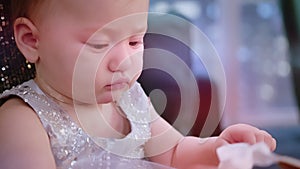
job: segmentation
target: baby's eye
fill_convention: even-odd
[[[109,46],[108,44],[101,44],[91,43],[87,43],[87,45],[93,48],[98,50],[103,49]]]
[[[138,47],[142,45],[143,45],[143,41],[139,40],[135,40],[137,41],[131,41],[130,40],[129,45],[133,47]]]

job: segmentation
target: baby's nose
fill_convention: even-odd
[[[131,50],[129,44],[125,42],[121,42],[112,48],[107,57],[111,57],[109,59],[109,69],[114,72],[115,71],[124,71],[130,67],[132,63],[131,58],[132,60],[131,54],[132,56]]]

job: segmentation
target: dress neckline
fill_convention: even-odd
[[[28,81],[28,85],[33,90],[38,93],[36,94],[42,95],[48,99],[52,100],[53,104],[55,104],[54,106],[60,109],[62,113],[63,117],[64,116],[72,122],[70,123],[74,123],[74,125],[85,133],[87,136],[88,137],[93,140],[93,142],[99,146],[95,140],[101,140],[101,142],[106,141],[104,140],[115,141],[119,141],[124,140],[132,133],[132,129],[133,125],[130,119],[126,117],[129,123],[130,131],[125,135],[121,138],[105,137],[96,136],[92,136],[79,124],[77,123],[80,123],[80,120],[76,120],[54,99],[43,92],[43,91],[33,79]],[[125,112],[124,115],[126,116]],[[121,108],[120,111],[122,111]]]

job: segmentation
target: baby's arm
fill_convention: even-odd
[[[252,144],[263,141],[269,146],[271,150],[274,150],[276,146],[276,141],[267,133],[254,127],[247,125],[241,124],[232,126],[224,130],[219,137],[213,137],[205,139],[194,137],[184,137],[181,135],[165,121],[162,118],[158,117],[152,124],[152,137],[146,146],[146,152],[150,160],[159,163],[177,168],[183,168],[188,169],[195,168],[199,168],[204,165],[217,166],[219,162],[216,152],[217,148],[225,144],[232,143],[244,142]]]
[[[147,143],[145,148],[146,150],[146,154],[149,158],[152,161],[177,168],[182,168],[189,169],[195,167],[200,164],[201,165],[212,165],[216,166],[219,162],[216,154],[216,148],[226,143],[225,141],[216,137],[213,137],[205,139],[201,139],[197,137],[184,137],[175,129],[161,117],[157,116],[155,120],[152,122],[151,129],[152,133],[152,137]]]
[[[2,105],[0,109],[0,168],[15,169],[25,168],[38,169],[42,168],[45,169],[55,169],[55,162],[51,150],[48,137],[39,120],[37,116],[34,111],[30,108],[20,99],[12,98]]]

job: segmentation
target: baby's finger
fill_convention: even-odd
[[[255,134],[256,136],[256,142],[262,142],[266,143],[269,147],[271,151],[274,151],[276,147],[276,140],[267,132],[263,130],[260,130],[259,132]]]
[[[269,146],[271,151],[274,151],[276,149],[277,143],[276,139],[274,138],[270,138],[265,141]]]
[[[277,145],[276,140],[277,139],[273,138],[270,134],[268,137],[267,135],[264,139],[264,142],[269,146],[271,151],[274,151],[276,148],[276,143]]]
[[[264,142],[269,146],[271,151],[274,151],[276,147],[276,140],[267,132],[263,130],[261,130],[262,134],[266,137],[264,137]]]
[[[267,137],[263,131],[261,130],[255,133],[255,141],[256,139],[255,143],[264,142],[265,142],[265,137]]]

